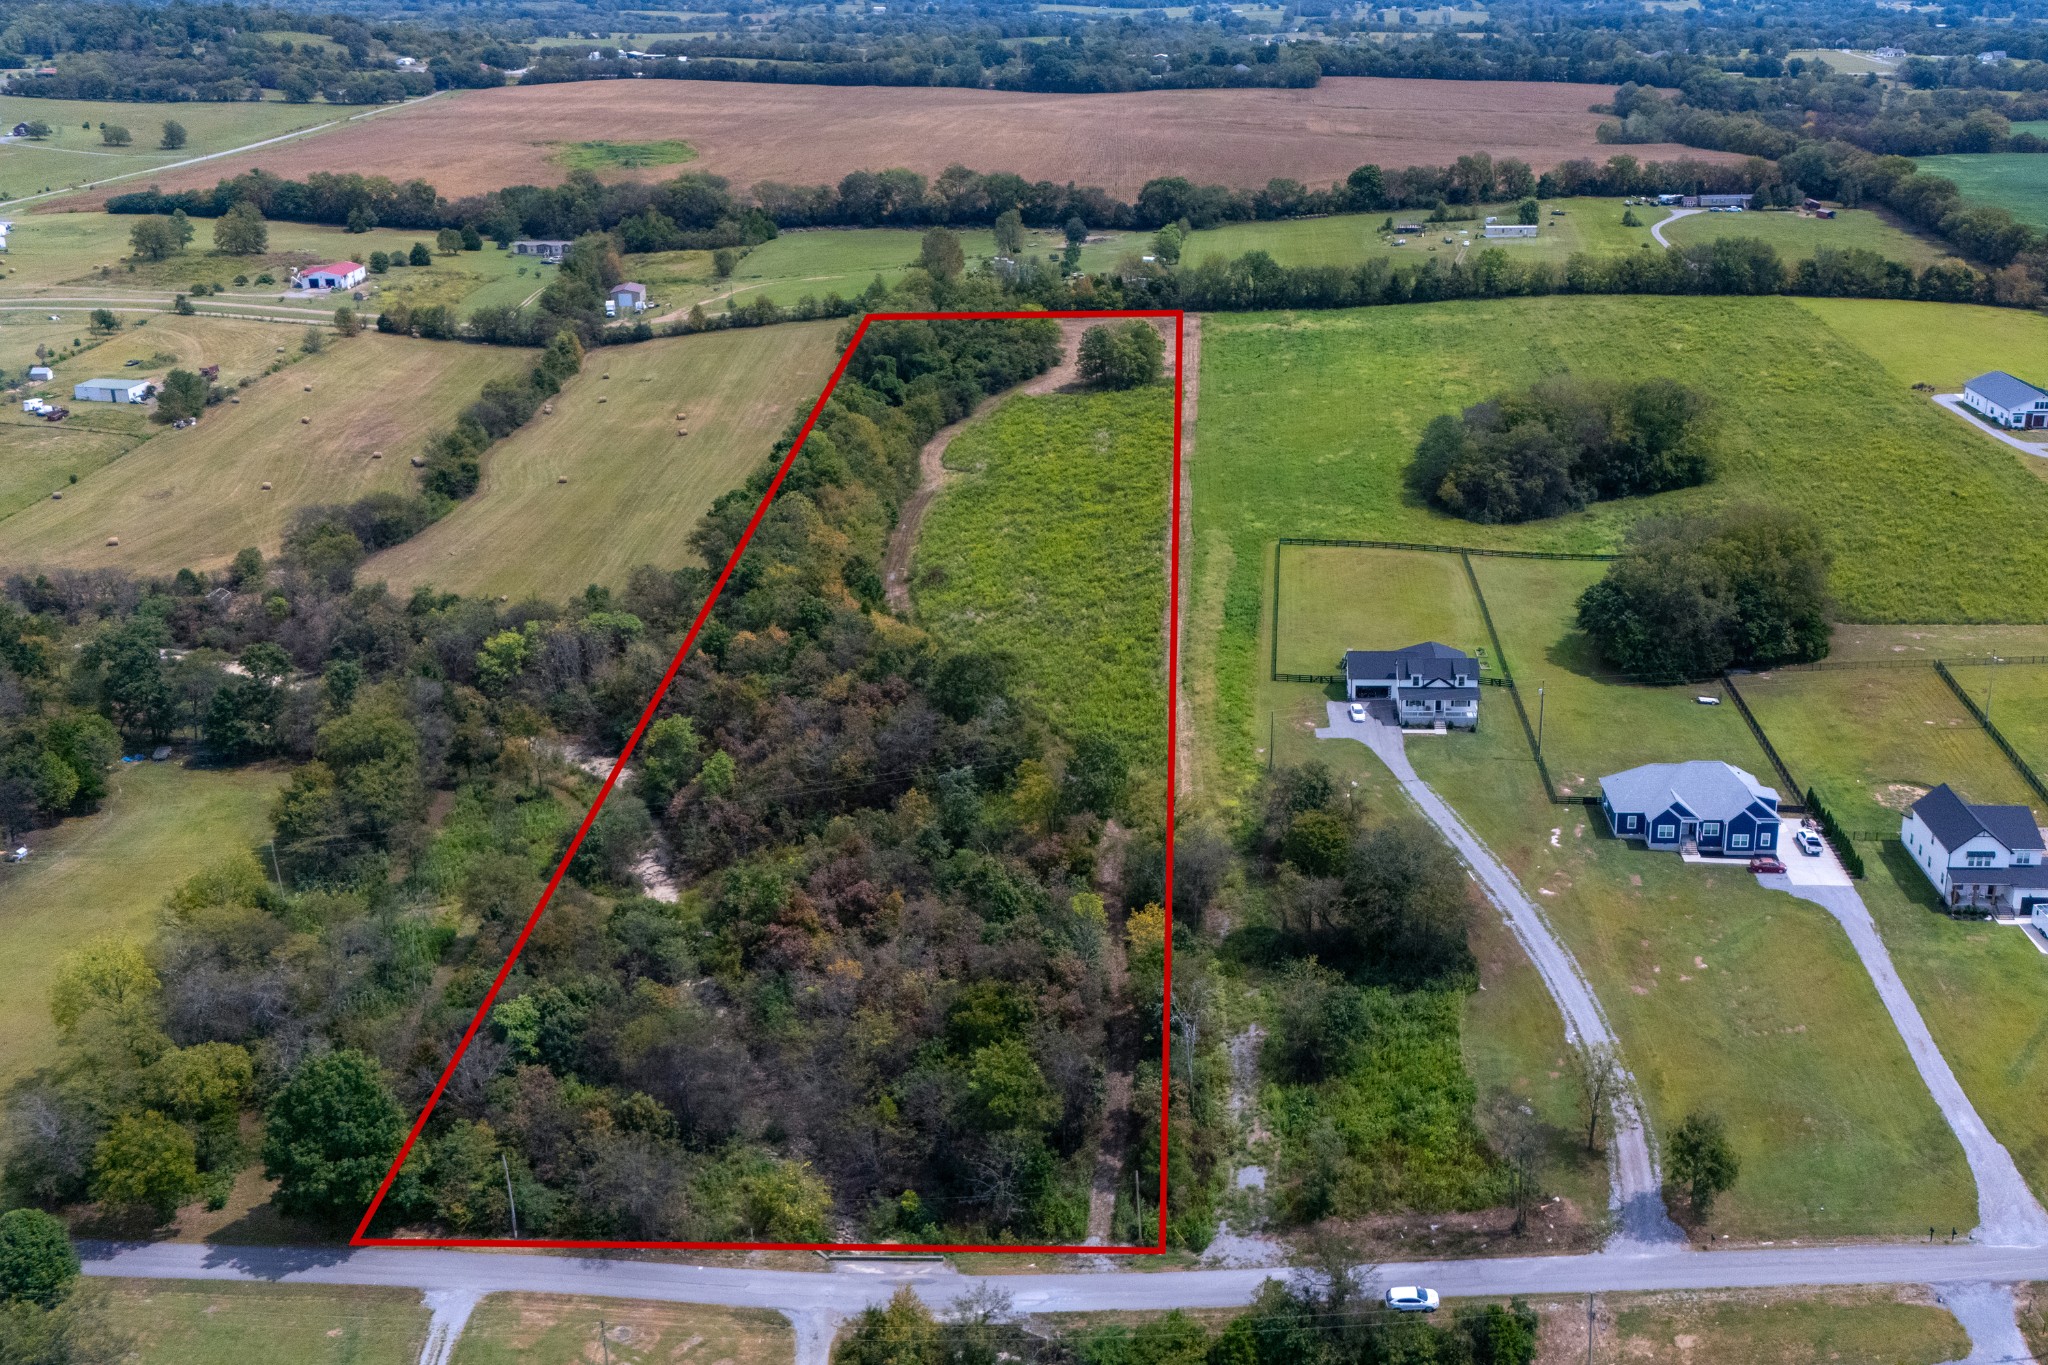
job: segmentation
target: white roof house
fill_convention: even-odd
[[[141,403],[147,401],[151,385],[148,380],[130,379],[96,378],[75,383],[73,395],[74,401],[87,401],[117,403]]]
[[[1969,380],[1964,387],[1963,404],[1998,426],[2012,428],[2048,428],[2048,392],[2004,371],[1993,371]]]
[[[1916,801],[1902,820],[1900,839],[1946,904],[2030,913],[2037,922],[2048,919],[2048,866],[2043,866],[2048,847],[2031,809],[2022,805],[1974,805],[1966,802],[1944,783]]]

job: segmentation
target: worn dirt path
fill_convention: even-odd
[[[1060,319],[1062,359],[1044,373],[984,402],[975,412],[935,433],[920,452],[920,485],[902,507],[897,525],[891,535],[884,561],[885,598],[892,613],[907,619],[912,611],[908,577],[922,522],[935,498],[952,476],[942,462],[946,450],[965,427],[984,418],[1011,396],[1048,394],[1073,387],[1078,381],[1078,348],[1081,335],[1096,319]],[[1172,356],[1172,333],[1167,329],[1168,357]]]

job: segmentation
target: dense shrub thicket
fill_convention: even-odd
[[[1703,679],[1730,667],[1760,667],[1819,659],[1830,650],[1827,579],[1830,556],[1813,519],[1795,510],[1757,505],[1733,508],[1713,516],[1650,520],[1633,527],[1620,559],[1580,599],[1577,619],[1609,664],[1638,681],[1661,684]]]
[[[1509,523],[1559,515],[1598,500],[1649,494],[1699,484],[1711,477],[1707,395],[1668,377],[1625,384],[1564,376],[1466,408],[1461,417],[1439,416],[1427,426],[1408,474],[1412,491],[1451,513],[1479,523]]]

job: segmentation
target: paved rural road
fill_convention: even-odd
[[[1853,886],[1796,885],[1784,876],[1762,876],[1757,879],[1764,887],[1785,891],[1826,908],[1842,926],[1900,1034],[1927,1087],[1962,1146],[1978,1190],[1980,1226],[1973,1234],[1978,1241],[1992,1245],[2048,1246],[2048,1215],[2029,1189],[2008,1152],[1988,1130],[1941,1053],[1892,962],[1871,915]]]
[[[1679,208],[1671,210],[1667,217],[1652,225],[1651,230],[1653,238],[1662,246],[1669,247],[1675,245],[1667,240],[1663,234],[1664,229],[1679,220],[1706,211],[1698,208]]]
[[[1986,423],[1964,405],[1960,394],[1934,394],[1933,401],[1938,405],[1952,412],[1981,434],[1991,437],[2035,458],[2048,457],[2048,445],[2030,443]]]
[[[1582,970],[1513,876],[1430,787],[1420,779],[1406,756],[1399,728],[1374,721],[1352,722],[1343,702],[1328,705],[1329,727],[1315,731],[1318,738],[1350,738],[1365,744],[1388,766],[1414,803],[1456,849],[1507,922],[1559,1006],[1569,1041],[1608,1049],[1621,1057],[1619,1042]],[[1614,1099],[1610,1150],[1611,1202],[1619,1231],[1609,1250],[1622,1251],[1661,1248],[1683,1243],[1684,1237],[1665,1211],[1661,1190],[1661,1173],[1632,1075],[1625,1073]]]

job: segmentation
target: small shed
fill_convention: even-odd
[[[40,382],[54,380],[54,373],[52,368],[46,365],[35,365],[30,367],[28,374],[29,381]]]
[[[74,387],[73,400],[114,403],[142,403],[147,401],[151,387],[147,380],[96,378],[77,383]]]
[[[609,296],[610,301],[616,310],[622,313],[629,310],[635,312],[644,311],[647,306],[647,291],[643,284],[632,282],[625,282],[612,287]]]
[[[309,268],[298,273],[297,284],[301,289],[334,291],[351,289],[365,280],[367,273],[366,267],[353,261],[340,261]]]

